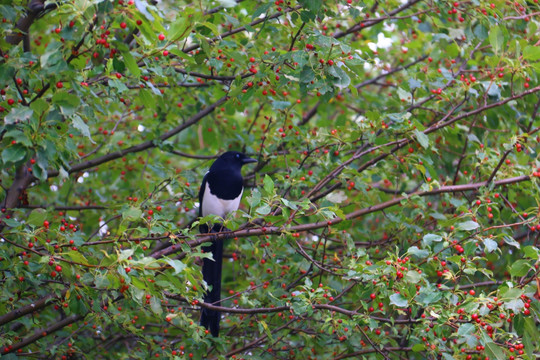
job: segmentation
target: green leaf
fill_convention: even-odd
[[[164,260],[174,269],[174,273],[175,275],[178,274],[184,270],[187,266],[186,264],[179,260],[169,259]]]
[[[335,80],[331,83],[337,87],[341,89],[346,88],[350,85],[351,81],[349,76],[348,75],[341,67],[337,66],[328,66],[327,71],[328,74],[335,78]]]
[[[487,335],[488,334],[483,333],[483,339],[485,343],[485,350],[484,350],[487,356],[491,359],[502,360],[506,360],[506,357],[502,349],[490,339]]]
[[[535,46],[529,45],[524,48],[523,53],[523,58],[526,60],[535,61],[540,60],[540,46]]]
[[[130,207],[122,213],[123,220],[124,219],[130,221],[134,221],[138,220],[141,216],[142,215],[142,211],[140,208]]]
[[[126,260],[134,254],[135,250],[131,248],[130,248],[120,251],[120,252],[118,256],[118,261],[122,261]]]
[[[415,352],[421,352],[425,350],[425,346],[426,345],[418,343],[420,344],[416,344],[412,347],[412,351]]]
[[[519,249],[521,247],[520,243],[516,241],[516,240],[511,237],[507,236],[504,236],[503,238],[505,243],[509,245],[513,246]]]
[[[303,7],[314,13],[317,13],[321,7],[322,5],[322,0],[302,0],[298,1],[303,5]]]
[[[433,242],[438,242],[442,241],[442,237],[440,235],[434,234],[427,234],[423,236],[423,243],[429,246]]]
[[[252,20],[267,12],[273,4],[271,1],[260,6],[255,9],[252,16]]]
[[[511,266],[509,271],[512,276],[525,276],[529,271],[531,267],[529,263],[525,260],[518,260],[514,262],[513,262]]]
[[[270,176],[266,174],[263,181],[263,187],[266,193],[269,194],[274,194],[274,183]]]
[[[408,304],[408,302],[406,298],[405,298],[400,294],[394,293],[389,297],[390,303],[399,307],[406,307]]]
[[[470,231],[477,229],[479,226],[479,224],[477,222],[473,221],[465,221],[467,222],[460,223],[457,228],[461,230]]]
[[[121,52],[126,66],[134,77],[139,78],[141,74],[141,71],[129,49],[127,49]]]
[[[489,33],[489,39],[490,43],[493,48],[494,51],[497,55],[502,48],[504,44],[504,35],[502,31],[500,26],[494,26],[496,27],[491,27]]]
[[[295,203],[288,200],[284,198],[281,198],[281,202],[287,207],[293,210],[299,209],[298,208],[298,207]]]
[[[177,17],[176,21],[172,24],[169,30],[169,38],[173,41],[177,41],[181,40],[190,34],[188,30],[191,25],[186,19],[185,17]]]
[[[411,77],[408,81],[409,85],[409,88],[411,91],[415,89],[420,88],[422,87],[422,83],[415,79]]]
[[[212,23],[208,22],[204,22],[200,25],[202,25],[206,27],[212,31],[212,32],[215,36],[219,36],[220,34],[220,33],[216,25]]]
[[[43,226],[43,221],[47,218],[48,212],[44,209],[39,208],[32,210],[27,220],[28,224],[34,227],[39,227]]]
[[[421,259],[425,258],[429,255],[429,251],[423,249],[419,249],[417,246],[413,246],[409,248],[407,252],[409,253],[409,254]]]
[[[493,252],[494,251],[498,248],[498,243],[495,241],[491,239],[487,238],[486,237],[483,241],[485,248],[486,252],[489,253]]]
[[[465,324],[461,324],[456,335],[464,337],[471,334],[475,331],[475,327],[473,324],[469,323],[463,323]]]
[[[522,309],[524,308],[524,303],[521,299],[517,298],[519,299],[513,299],[507,302],[503,303],[503,307],[507,309],[509,309],[516,313],[517,313]]]
[[[25,122],[29,120],[31,118],[33,114],[33,110],[28,108],[23,108],[15,107],[11,109],[10,113],[5,116],[4,121],[5,124],[13,124],[17,122]]]
[[[79,130],[82,135],[86,137],[93,143],[96,143],[92,140],[90,130],[88,126],[84,121],[79,115],[76,114],[71,117],[72,121],[72,125],[75,129]]]
[[[153,312],[157,315],[161,315],[163,312],[163,310],[161,304],[161,300],[156,297],[157,296],[152,296],[150,300],[150,305],[152,312]]]
[[[66,91],[59,91],[55,93],[52,99],[52,103],[58,106],[62,112],[62,113],[66,115],[70,115],[74,113],[75,109],[79,106],[80,102],[79,97],[74,94],[69,93]]]
[[[263,205],[257,208],[255,212],[259,214],[264,216],[269,214],[271,211],[271,207],[267,204],[263,204]]]
[[[16,163],[22,160],[26,157],[26,148],[25,148],[18,144],[16,144],[5,148],[2,152],[2,158],[3,162],[7,164],[10,163]]]
[[[418,130],[414,130],[414,134],[417,140],[422,147],[426,149],[429,147],[429,140],[428,136],[424,133]]]
[[[290,102],[286,101],[272,101],[272,108],[275,110],[284,110],[288,108],[291,104]]]

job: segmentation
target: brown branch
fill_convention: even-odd
[[[302,22],[302,24],[293,38],[292,38],[290,46],[288,52],[292,51],[294,47],[294,43],[295,43],[298,37],[302,31],[306,24],[305,22]]]
[[[498,171],[504,162],[506,158],[510,153],[512,150],[510,149],[506,151],[505,152],[499,162],[494,169],[490,175],[487,181],[488,184],[494,179]]]
[[[22,205],[18,207],[20,208],[33,209],[46,209],[50,207],[53,207],[55,211],[73,211],[94,210],[101,210],[108,209],[108,207],[104,206],[95,205],[81,206],[66,206],[44,205]]]
[[[126,149],[119,150],[72,166],[68,171],[68,173],[73,173],[85,170],[102,164],[122,157],[130,153],[134,153],[156,147],[156,140],[150,140],[133,146]],[[179,133],[185,129],[195,124],[212,112],[218,107],[228,100],[228,96],[225,95],[214,103],[199,112],[183,123],[161,135],[157,140],[159,141],[163,141]],[[58,176],[60,171],[53,170],[48,173],[49,178]]]
[[[209,75],[201,73],[194,72],[190,72],[180,68],[174,67],[172,68],[177,72],[188,76],[197,77],[208,80],[225,81],[231,81],[235,80],[238,76],[227,76]],[[240,75],[240,78],[244,79],[255,75],[252,73],[245,73],[247,74]]]
[[[36,330],[34,334],[26,338],[19,342],[9,346],[8,351],[4,351],[4,348],[1,354],[6,354],[15,351],[35,342],[46,336],[47,336],[59,330],[84,318],[86,314],[82,315],[78,314],[73,314],[61,320],[54,322],[45,328]]]
[[[252,27],[259,24],[279,17],[287,13],[295,11],[301,8],[301,5],[298,5],[292,8],[288,8],[282,11],[261,19],[258,19],[250,23],[248,26]],[[226,37],[248,30],[244,25],[240,27],[221,34],[209,40],[211,42],[216,42]],[[187,53],[197,49],[202,45],[198,44],[194,44],[190,46],[183,49],[183,52]]]
[[[397,14],[409,8],[422,0],[412,0],[399,7],[387,13],[387,16],[383,16],[379,18],[371,19],[359,22],[345,31],[339,33],[334,36],[337,39],[356,32],[361,30],[365,28],[373,26],[383,21],[387,20]]]
[[[30,304],[23,306],[1,316],[0,317],[0,326],[6,324],[23,316],[31,313],[41,309],[47,306],[50,302],[50,300],[61,298],[63,298],[67,292],[68,289],[64,289],[59,295],[55,294],[49,294],[35,301]]]
[[[368,214],[380,211],[399,204],[408,197],[398,197],[382,203],[353,211],[347,214],[344,219],[337,217],[328,221],[321,221],[313,223],[297,225],[286,228],[279,226],[269,226],[262,228],[251,228],[234,231],[215,233],[211,236],[205,235],[198,236],[197,239],[189,241],[188,245],[192,247],[198,246],[205,242],[217,241],[221,241],[225,238],[236,237],[263,236],[273,234],[282,234],[286,232],[301,232],[328,227],[339,223],[345,220],[352,220]],[[481,182],[459,185],[444,186],[440,188],[432,190],[415,192],[410,196],[428,196],[442,194],[477,190],[488,185],[486,181]],[[519,183],[530,180],[528,174],[516,177],[504,179],[493,182],[495,187]],[[159,258],[181,251],[181,246],[173,245],[155,252],[151,256],[155,258]],[[182,253],[177,257],[181,258],[185,257],[186,253]]]

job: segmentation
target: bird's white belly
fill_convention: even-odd
[[[202,215],[205,216],[212,214],[216,215],[222,218],[225,218],[227,214],[238,209],[242,195],[243,189],[237,198],[230,200],[226,200],[220,199],[215,195],[211,193],[208,182],[205,187],[203,198],[202,209]]]

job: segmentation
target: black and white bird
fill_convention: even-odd
[[[241,169],[243,165],[256,162],[256,160],[248,157],[242,153],[234,151],[228,151],[215,160],[204,177],[199,192],[199,216],[203,217],[212,214],[224,218],[230,213],[238,209],[243,191],[243,180]],[[203,278],[207,285],[212,287],[204,296],[204,302],[219,306],[221,287],[222,261],[223,251],[223,240],[216,240],[210,245],[202,248],[205,253],[211,252],[213,259],[204,258],[202,270]],[[219,336],[220,312],[204,308],[202,311],[200,323],[215,337]],[[218,232],[225,230],[221,224],[214,224],[211,229],[206,225],[201,225],[199,229],[201,233]]]

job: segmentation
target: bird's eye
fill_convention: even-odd
[[[240,154],[237,153],[235,156],[237,157],[235,158],[240,158]]]

